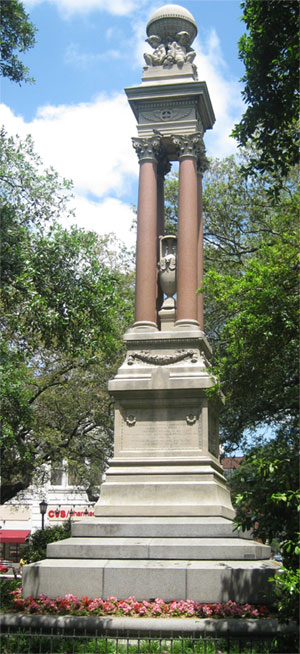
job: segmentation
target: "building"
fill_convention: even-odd
[[[64,466],[53,469],[49,480],[44,486],[38,487],[33,485],[19,494],[9,502],[0,506],[0,559],[18,562],[22,555],[22,551],[29,541],[30,535],[42,527],[42,518],[39,505],[42,500],[46,501],[47,507],[44,519],[44,527],[63,524],[68,519],[75,520],[86,519],[94,515],[94,505],[90,503],[85,489],[77,486],[74,479]]]
[[[239,468],[244,458],[245,457],[223,457],[221,460],[222,468],[223,466],[224,475],[228,482],[229,482],[231,477],[236,469]]]

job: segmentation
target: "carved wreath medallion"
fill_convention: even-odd
[[[185,359],[190,359],[191,363],[196,363],[198,359],[197,357],[197,353],[192,350],[178,350],[172,354],[158,355],[160,354],[153,354],[149,351],[145,351],[135,352],[131,353],[128,357],[127,365],[134,365],[135,359],[151,365],[168,365],[176,363]]]

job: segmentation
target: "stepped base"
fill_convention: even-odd
[[[254,560],[269,559],[271,551],[269,547],[250,540],[242,540],[234,538],[171,538],[115,538],[111,537],[101,538],[81,538],[77,537],[67,539],[62,542],[51,543],[47,547],[47,555],[51,558],[105,559],[110,557],[114,559],[155,560],[214,560],[223,559],[227,561],[232,560]]]
[[[83,521],[77,521],[72,524],[72,536],[77,537],[109,537],[113,536],[124,537],[133,537],[144,538],[142,537],[177,538],[200,538],[204,537],[211,538],[227,537],[234,538],[246,538],[243,532],[238,532],[233,526],[232,521],[221,517],[122,517],[98,517],[89,519],[88,523]]]
[[[221,560],[215,561],[113,560],[48,559],[23,568],[23,592],[25,597],[31,595],[36,598],[42,592],[53,598],[67,593],[82,596],[106,598],[113,595],[122,600],[133,595],[139,600],[161,597],[166,601],[186,599],[209,603],[224,602],[230,599],[240,603],[270,603],[270,584],[268,580],[280,567],[275,561],[231,561]]]
[[[270,595],[270,585],[267,580],[278,568],[278,564],[269,560],[270,548],[254,541],[239,536],[231,521],[223,518],[157,518],[120,518],[96,518],[87,522],[78,521],[72,524],[72,538],[49,544],[47,548],[48,559],[23,568],[23,592],[25,597],[30,595],[37,597],[41,592],[52,597],[69,593],[81,596],[108,598],[111,594],[121,600],[131,595],[140,600],[160,597],[166,600],[192,599],[201,602],[221,602],[229,599],[240,602],[267,602],[266,595]]]

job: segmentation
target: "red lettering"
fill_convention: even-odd
[[[66,513],[65,510],[61,510],[60,512],[60,516],[61,518],[65,518],[66,517]]]
[[[54,518],[54,510],[49,510],[48,513],[48,517],[50,518]]]

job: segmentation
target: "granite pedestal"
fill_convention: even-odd
[[[124,336],[127,346],[126,359],[108,388],[115,399],[115,454],[110,464],[93,520],[72,522],[72,538],[47,545],[47,560],[23,568],[23,594],[36,596],[42,592],[52,597],[69,593],[94,597],[114,595],[121,599],[133,595],[139,600],[160,597],[166,600],[192,599],[205,602],[216,602],[230,599],[241,602],[266,602],[269,588],[268,580],[278,565],[270,560],[270,547],[240,536],[232,524],[234,513],[219,458],[218,445],[218,422],[219,400],[208,399],[206,392],[214,383],[209,364],[210,349],[203,333],[196,328],[184,330],[180,328],[164,332],[134,329]]]

